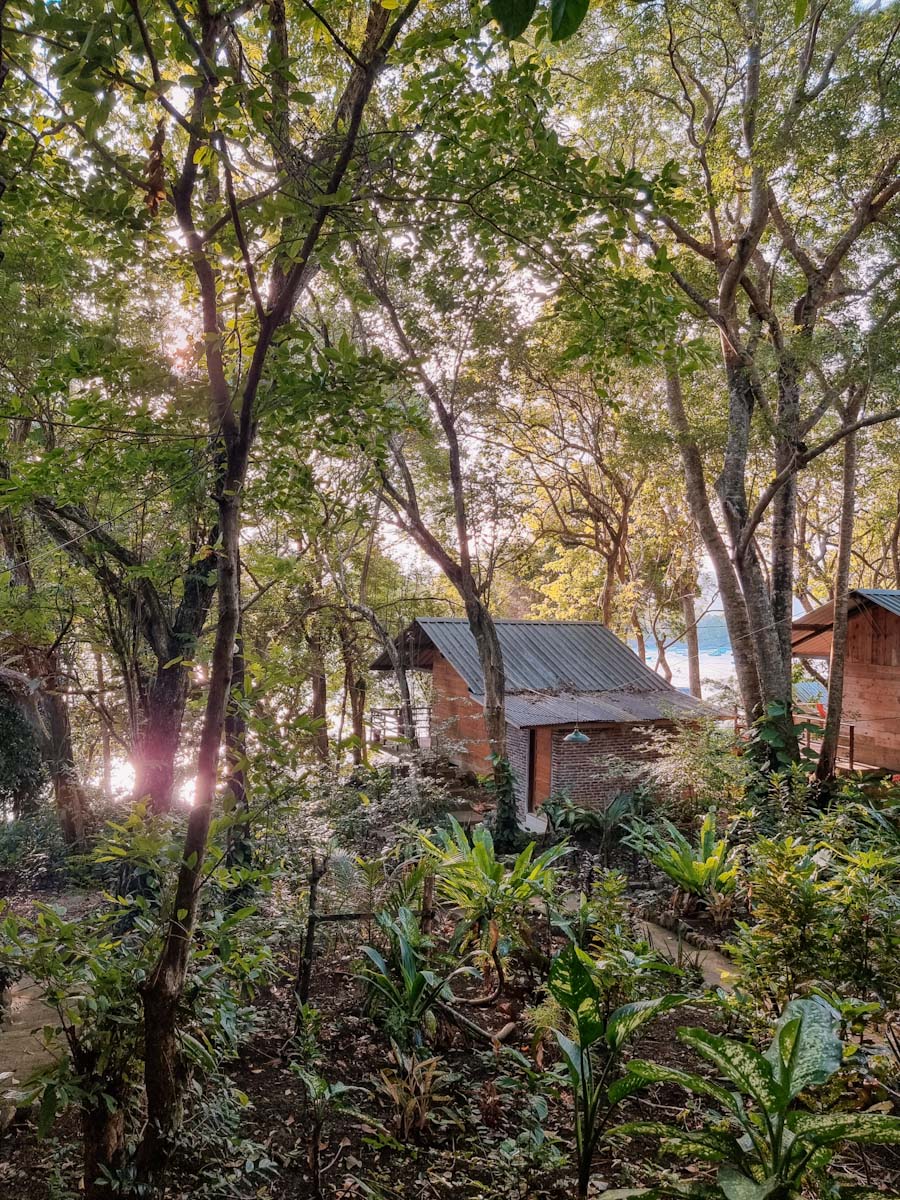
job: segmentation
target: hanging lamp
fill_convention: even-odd
[[[579,727],[578,718],[579,714],[578,709],[578,703],[576,699],[575,725],[574,729],[562,739],[564,743],[574,745],[585,745],[589,743],[590,739]]]

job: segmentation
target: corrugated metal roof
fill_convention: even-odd
[[[892,589],[854,589],[852,594],[864,597],[879,606],[896,615],[900,615],[900,590]]]
[[[664,719],[675,714],[712,715],[712,710],[678,691],[640,661],[635,653],[599,622],[500,620],[495,622],[501,646],[506,677],[506,704],[508,721],[517,726],[573,724],[577,719],[586,722],[617,722]],[[475,640],[465,618],[418,618],[396,639],[404,661],[411,666],[431,666],[431,648],[437,649],[461,675],[475,699],[483,698],[483,679]],[[382,654],[372,665],[373,669],[390,670],[388,655]]]
[[[817,681],[808,681],[804,680],[793,683],[794,700],[799,703],[806,704],[825,703],[827,699],[827,689]]]
[[[502,653],[508,693],[531,692],[597,692],[636,686],[642,691],[671,690],[664,680],[644,665],[634,653],[602,624],[593,622],[499,620],[495,622]],[[472,693],[483,694],[482,674],[475,641],[466,619],[420,618],[416,623],[463,677]]]
[[[799,615],[792,623],[792,638],[795,648],[798,652],[809,645],[815,632],[830,629],[833,623],[833,600],[830,600],[810,612]],[[849,608],[850,612],[858,611],[865,603],[872,603],[900,617],[900,590],[890,589],[851,589],[848,594]]]
[[[674,688],[665,685],[664,689],[640,692],[622,691],[553,695],[520,693],[506,697],[506,720],[515,727],[524,727],[606,723],[627,723],[714,715],[713,710],[691,696],[687,696]]]

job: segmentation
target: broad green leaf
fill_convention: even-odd
[[[548,989],[553,997],[571,1014],[576,1024],[580,1044],[585,1048],[595,1043],[604,1033],[604,1023],[599,1008],[599,991],[593,975],[594,964],[590,956],[572,943],[557,956],[551,965],[548,982]]]
[[[562,1053],[567,1064],[572,1082],[576,1088],[580,1086],[584,1078],[584,1056],[580,1046],[560,1031],[554,1029],[553,1032]]]
[[[827,1113],[799,1113],[788,1123],[795,1135],[820,1145],[824,1145],[843,1140],[876,1144],[900,1144],[900,1118],[881,1113],[861,1112],[853,1113],[831,1112]]]
[[[663,1150],[683,1158],[711,1162],[723,1162],[733,1157],[735,1152],[735,1139],[729,1134],[710,1130],[686,1131],[662,1121],[639,1121],[625,1123],[610,1130],[608,1135],[649,1136],[658,1140]]]
[[[776,1187],[783,1186],[783,1182],[777,1177],[771,1177],[759,1183],[733,1167],[723,1166],[718,1173],[718,1183],[727,1200],[765,1200]]]
[[[644,1081],[638,1075],[626,1074],[607,1087],[607,1098],[611,1104],[617,1104],[623,1099],[641,1089],[644,1085]]]
[[[584,19],[588,10],[589,0],[551,0],[551,41],[556,42],[562,41],[573,35],[577,31]]]
[[[611,1048],[618,1049],[634,1032],[657,1016],[682,1004],[688,999],[685,995],[673,994],[666,996],[632,1002],[617,1008],[608,1019],[606,1031],[606,1040]]]
[[[49,1132],[57,1115],[58,1107],[58,1094],[56,1086],[51,1083],[44,1090],[40,1106],[37,1124],[38,1137],[43,1139]]]
[[[644,1082],[669,1082],[678,1084],[690,1092],[716,1098],[726,1111],[739,1113],[742,1108],[739,1098],[724,1088],[701,1076],[678,1069],[647,1061],[635,1059],[628,1064],[628,1071],[636,1076]]]
[[[776,1028],[776,1034],[765,1053],[766,1060],[772,1065],[774,1078],[785,1091],[786,1099],[791,1100],[807,1087],[825,1083],[840,1067],[843,1059],[843,1046],[838,1034],[839,1016],[828,1004],[818,998],[793,1000],[788,1004]]]
[[[718,1068],[720,1072],[743,1092],[750,1095],[768,1111],[778,1113],[784,1106],[783,1093],[774,1079],[772,1065],[751,1046],[712,1034],[697,1028],[686,1028],[679,1031],[679,1038]]]
[[[490,0],[490,8],[492,16],[496,20],[506,37],[513,39],[520,36],[529,25],[534,15],[537,5],[537,0]]]

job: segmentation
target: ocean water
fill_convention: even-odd
[[[734,664],[731,647],[723,615],[719,612],[710,612],[701,618],[698,625],[701,679],[727,682],[734,679]],[[680,641],[666,648],[666,657],[673,675],[672,682],[675,687],[688,687],[689,680],[687,645]],[[651,637],[646,644],[648,665],[652,668],[656,661],[656,647]],[[630,641],[631,648],[636,650],[636,642]]]

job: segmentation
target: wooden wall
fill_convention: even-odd
[[[868,605],[853,615],[849,622],[842,720],[855,725],[855,758],[857,763],[900,771],[900,617],[876,606]]]
[[[533,774],[530,799],[532,811],[536,809],[550,797],[552,790],[552,729],[548,727],[537,727],[531,732],[534,739],[533,758]]]

